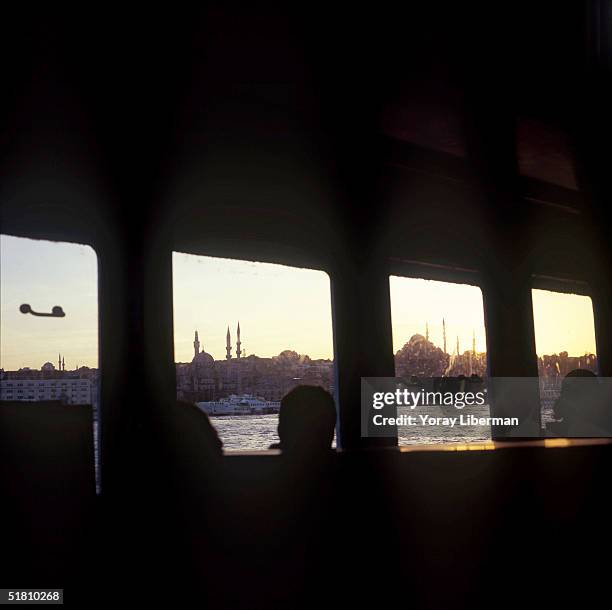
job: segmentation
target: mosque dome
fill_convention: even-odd
[[[195,355],[192,361],[192,365],[193,365],[199,368],[209,368],[214,366],[214,360],[213,356],[206,352],[202,351]]]
[[[422,335],[417,333],[412,336],[409,341],[410,344],[420,343],[428,340]]]

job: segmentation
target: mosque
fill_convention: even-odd
[[[222,360],[215,360],[212,355],[203,350],[197,329],[193,340],[194,356],[190,363],[176,363],[177,387],[177,398],[196,402],[213,401],[235,394],[249,393],[269,401],[278,401],[289,391],[300,383],[321,385],[331,391],[333,374],[333,360],[312,360],[291,350],[286,350],[273,357],[246,356],[246,352],[242,346],[240,323],[238,322],[236,330],[236,340],[234,356],[229,325],[226,334],[226,357]]]

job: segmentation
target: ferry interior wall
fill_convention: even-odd
[[[531,290],[540,287],[592,297],[599,376],[612,376],[611,204],[612,200],[612,5],[606,0],[573,2],[433,3],[325,6],[201,4],[190,8],[176,6],[3,8],[0,114],[1,235],[89,245],[98,258],[100,465],[96,489],[90,412],[41,404],[0,403],[0,586],[63,590],[66,605],[159,602],[165,607],[244,608],[410,607],[449,608],[605,603],[609,598],[612,447],[607,440],[510,441],[458,446],[399,447],[397,439],[361,437],[361,377],[395,376],[389,279],[390,274],[478,285],[483,293],[488,374],[501,377],[538,377]],[[331,281],[337,450],[313,455],[271,450],[214,454],[205,440],[208,429],[177,414],[172,252],[281,264],[325,271]]]

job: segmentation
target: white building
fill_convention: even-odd
[[[92,404],[92,384],[90,379],[61,377],[50,379],[0,379],[0,400],[12,401],[16,400],[21,401],[59,400],[69,404]]]

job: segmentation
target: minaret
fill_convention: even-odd
[[[443,317],[443,350],[446,355],[447,352],[446,333],[445,319]]]
[[[461,355],[460,354],[459,339],[457,334],[456,345],[457,356]]]
[[[429,333],[428,322],[426,322],[426,330],[425,337],[428,342],[429,340]]]
[[[476,346],[475,331],[473,331],[472,350],[472,355],[475,356],[476,354]]]
[[[226,359],[229,360],[231,359],[231,338],[230,333],[229,326],[227,327],[226,342]]]
[[[62,371],[65,371],[65,360],[63,356],[62,359]]]
[[[200,352],[200,342],[198,336],[198,332],[196,329],[195,334],[195,338],[193,343],[194,349],[194,357],[196,357]]]
[[[61,354],[58,353],[58,370],[61,371]]]
[[[473,356],[472,352],[468,352],[468,356],[469,372],[469,376],[471,377],[473,373]]]
[[[240,330],[240,325],[238,321],[237,330],[237,346],[236,351],[238,360],[241,356],[241,349]]]

